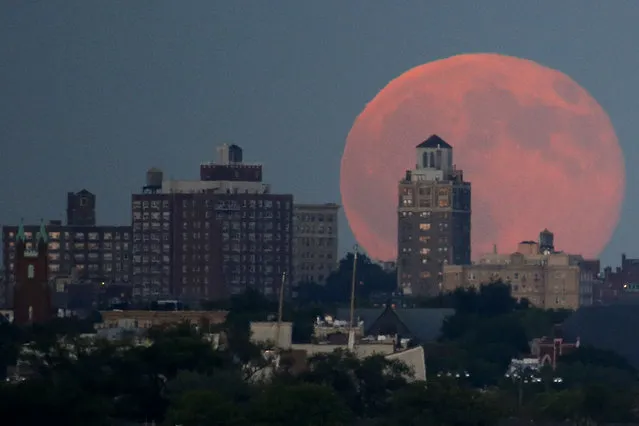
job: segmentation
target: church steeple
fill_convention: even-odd
[[[47,244],[48,240],[48,234],[45,227],[44,221],[42,218],[39,231],[37,235],[37,241],[38,245],[41,241],[43,244]]]
[[[26,241],[26,239],[24,227],[24,220],[22,217],[17,231],[16,238],[16,242],[22,241],[24,244]]]

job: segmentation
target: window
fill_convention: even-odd
[[[82,206],[83,207],[88,205],[88,199],[86,197],[82,197],[81,199],[80,197],[80,206]]]
[[[426,231],[430,230],[431,226],[430,223],[420,223],[419,228],[422,231]]]
[[[35,269],[34,265],[28,265],[28,277],[29,279],[33,279],[35,276]]]

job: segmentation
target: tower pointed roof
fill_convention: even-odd
[[[16,241],[19,241],[26,242],[26,239],[24,227],[24,220],[25,219],[21,218],[20,223],[18,227],[16,238]]]
[[[41,219],[40,228],[37,237],[39,243],[41,241],[46,244],[48,241],[48,234],[43,219]]]
[[[443,140],[442,138],[435,134],[433,134],[427,139],[416,147],[419,148],[437,148],[452,149],[452,146]]]

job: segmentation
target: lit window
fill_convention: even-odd
[[[431,225],[429,224],[431,223],[420,223],[419,228],[421,231],[425,231],[430,230]]]
[[[28,265],[28,277],[29,279],[33,279],[35,276],[35,269],[34,265]]]

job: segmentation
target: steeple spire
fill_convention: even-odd
[[[45,245],[48,241],[48,234],[45,227],[44,221],[42,218],[39,231],[37,237],[39,243],[40,239]]]
[[[17,243],[19,241],[26,242],[26,238],[24,228],[24,220],[22,217],[17,231],[16,240]]]

